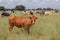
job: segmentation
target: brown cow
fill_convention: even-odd
[[[58,10],[55,10],[55,13],[58,13]]]
[[[25,30],[25,31],[29,33],[29,29],[32,24],[35,23],[37,17],[33,15],[30,17],[24,17],[12,16],[9,17],[9,22],[10,28],[9,26],[9,31],[12,32],[14,26],[19,27],[17,28],[22,28],[22,26]]]

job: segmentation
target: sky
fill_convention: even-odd
[[[4,6],[6,8],[13,8],[17,5],[22,5],[26,6],[27,9],[38,8],[51,8],[56,9],[60,9],[60,0],[0,0],[0,6]]]

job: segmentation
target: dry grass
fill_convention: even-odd
[[[38,18],[35,24],[31,26],[30,30],[30,34],[29,35],[25,33],[24,29],[22,28],[20,28],[14,27],[12,34],[11,32],[10,34],[9,30],[8,17],[6,17],[0,18],[0,40],[60,40],[60,13],[59,15],[60,12],[58,13],[51,12],[54,13],[50,16],[40,16],[39,14],[35,14],[39,17]],[[16,11],[16,14],[10,13],[13,15],[21,16],[20,12],[21,13],[22,12]]]

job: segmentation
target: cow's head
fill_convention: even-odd
[[[36,21],[37,17],[34,15],[33,14],[30,18],[32,22],[33,25]]]

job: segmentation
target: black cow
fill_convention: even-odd
[[[11,14],[3,12],[1,15],[1,17],[4,16],[10,16]]]

